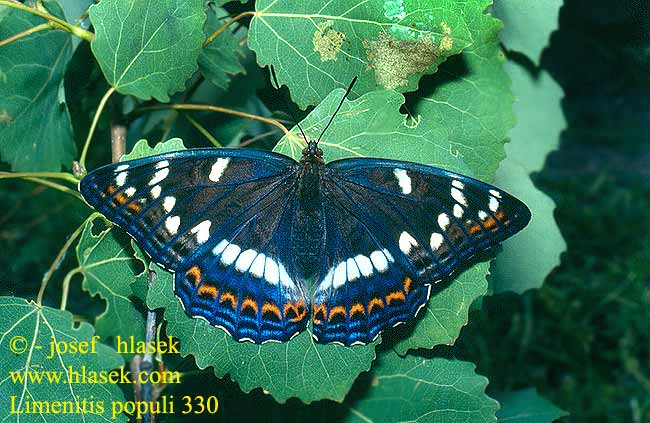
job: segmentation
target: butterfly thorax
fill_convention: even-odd
[[[299,204],[292,238],[292,242],[296,256],[296,261],[307,277],[311,275],[317,268],[324,236],[322,202],[321,181],[325,166],[321,156],[307,156],[303,154],[298,183],[298,200]]]

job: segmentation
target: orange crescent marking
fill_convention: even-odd
[[[405,293],[407,294],[409,293],[412,282],[411,278],[410,277],[406,277],[403,284]]]
[[[132,202],[127,205],[127,210],[137,213],[141,211],[142,207],[138,202]]]
[[[405,301],[405,297],[402,291],[394,291],[396,292],[392,292],[386,296],[386,303],[390,306],[392,301],[398,300]]]
[[[258,307],[257,304],[255,300],[249,298],[245,298],[242,303],[241,308],[242,311],[247,308],[251,308],[254,312],[256,315],[258,311]]]
[[[109,195],[113,195],[117,190],[113,185],[109,185],[107,188],[107,191]]]
[[[229,292],[225,292],[221,294],[220,303],[224,303],[225,301],[230,300],[233,309],[237,308],[237,300],[235,296],[231,293]]]
[[[282,321],[282,317],[279,308],[275,305],[267,302],[263,304],[262,309],[262,314],[263,316],[266,312],[270,312],[273,314],[277,317],[278,321]]]
[[[334,317],[339,314],[343,315],[345,318],[346,314],[346,311],[344,307],[342,306],[336,306],[331,308],[330,313],[328,320],[330,322],[332,321],[333,317]]]
[[[191,267],[186,273],[186,276],[192,276],[194,279],[194,286],[196,287],[200,281],[202,276],[201,271],[199,267],[195,265],[195,266]]]
[[[381,298],[375,297],[370,300],[368,307],[369,313],[372,313],[374,308],[377,307],[378,307],[383,310],[384,304]]]
[[[123,192],[121,192],[117,194],[117,195],[113,197],[115,201],[121,205],[123,205],[127,202],[128,198]]]
[[[356,313],[360,313],[365,316],[365,311],[363,305],[360,303],[354,303],[350,310],[350,316],[352,316]]]
[[[322,320],[315,317],[317,316],[319,312],[322,312],[322,316],[324,319],[327,314],[327,309],[325,305],[326,304],[316,304],[314,307],[314,316],[313,320],[314,324],[321,324]]]
[[[202,284],[198,289],[197,291],[199,295],[207,294],[213,297],[213,299],[216,299],[218,295],[218,289],[215,287],[210,285]]]

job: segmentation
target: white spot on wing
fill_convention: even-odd
[[[335,270],[335,268],[333,268],[329,270],[329,271],[323,279],[319,285],[318,291],[326,291],[331,287]]]
[[[134,187],[128,187],[124,192],[128,197],[132,197],[135,193],[136,192],[136,188]]]
[[[155,165],[155,169],[160,169],[165,168],[169,166],[169,162],[166,160],[164,160],[159,162]]]
[[[491,189],[489,191],[490,194],[499,199],[501,198],[501,193],[498,191]]]
[[[339,263],[334,272],[333,277],[333,288],[337,289],[345,284],[347,275],[346,269],[347,265],[345,261],[340,263]]]
[[[258,253],[255,250],[249,249],[241,253],[237,259],[235,266],[236,270],[242,273],[246,272],[250,267],[253,261],[256,257]]]
[[[151,195],[153,199],[157,199],[160,196],[161,192],[161,186],[159,185],[155,185],[151,190]]]
[[[408,255],[414,247],[418,245],[417,241],[407,232],[405,231],[401,233],[399,240],[399,248],[403,253]]]
[[[221,256],[221,263],[227,266],[233,263],[239,254],[241,249],[238,245],[232,244],[228,244],[224,250]]]
[[[158,170],[154,175],[154,177],[150,180],[148,184],[149,186],[156,185],[167,177],[169,173],[169,168],[165,168]]]
[[[279,281],[279,269],[277,263],[271,258],[267,257],[266,259],[265,266],[264,277],[270,284],[277,285]]]
[[[121,164],[116,167],[114,171],[116,173],[121,172],[128,169],[130,167],[129,164]]]
[[[441,213],[438,217],[438,224],[440,228],[444,231],[446,230],[450,222],[448,215],[444,213]]]
[[[200,223],[191,229],[191,233],[196,234],[198,244],[202,244],[209,239],[209,229],[211,225],[211,220],[205,220]]]
[[[383,249],[382,251],[387,258],[390,263],[394,262],[394,259],[390,253],[387,249]]]
[[[178,229],[180,225],[180,217],[178,216],[169,216],[165,221],[165,225],[166,229],[171,233],[169,234],[175,235],[178,231]]]
[[[380,251],[375,251],[370,254],[370,258],[375,268],[381,273],[385,272],[388,268],[388,262],[385,255]]]
[[[250,267],[249,271],[253,277],[257,278],[261,278],[263,276],[265,267],[264,266],[265,261],[266,257],[264,254],[258,254],[255,258]]]
[[[123,171],[116,176],[115,181],[116,185],[119,187],[123,186],[125,183],[129,172]]]
[[[176,198],[171,196],[168,196],[167,198],[166,196],[163,202],[163,207],[166,212],[170,212],[174,207],[176,202]]]
[[[452,185],[453,186],[459,189],[464,189],[464,183],[458,180],[453,180]]]
[[[346,263],[347,265],[347,277],[348,281],[353,281],[359,278],[360,276],[359,269],[354,259],[353,258],[349,258]]]
[[[372,276],[373,272],[373,266],[371,260],[367,257],[363,255],[357,255],[354,259],[361,273],[364,277],[368,277]]]
[[[462,218],[462,217],[464,213],[464,209],[459,204],[455,204],[453,208],[453,213],[456,218]]]
[[[402,169],[394,169],[394,174],[397,179],[403,194],[410,194],[412,191],[412,183],[411,179],[408,175],[406,170]]]
[[[489,208],[492,212],[496,212],[498,210],[499,206],[499,202],[496,197],[491,196],[489,202]]]
[[[488,215],[485,211],[481,210],[478,213],[478,215],[479,219],[484,220],[488,217]]]
[[[212,252],[215,256],[221,254],[224,250],[229,244],[229,242],[225,239],[220,242],[213,248]]]
[[[278,266],[279,269],[280,281],[282,285],[289,289],[295,289],[295,286],[292,280],[284,267],[280,262]]]
[[[437,233],[433,232],[430,239],[430,244],[433,251],[437,251],[440,247],[444,242],[444,237],[439,233]]]
[[[468,204],[464,195],[460,190],[455,187],[451,189],[451,194],[454,199],[455,200],[462,205],[468,208]]]
[[[210,172],[209,179],[214,182],[218,182],[222,176],[226,169],[229,163],[230,159],[228,158],[218,158],[216,162],[213,165]]]

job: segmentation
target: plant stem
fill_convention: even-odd
[[[40,184],[60,191],[70,195],[83,202],[84,201],[80,194],[75,190],[60,184],[55,183],[44,179],[31,177],[27,177],[23,179],[30,181],[35,182]]]
[[[251,11],[247,11],[240,14],[235,17],[220,27],[207,38],[203,43],[203,47],[205,47],[209,44],[222,33],[228,28],[236,22],[241,19],[248,16],[254,16],[255,12]]]
[[[38,293],[37,300],[36,300],[38,305],[41,305],[44,293],[54,271],[58,268],[66,253],[73,243],[79,236],[85,226],[88,219],[87,219],[71,234],[59,252],[47,271],[44,276]]]
[[[32,7],[27,6],[23,4],[9,0],[0,0],[0,5],[15,8],[35,15],[54,23],[59,28],[89,42],[93,40],[95,36],[92,32],[86,30],[80,27],[69,23],[45,11],[45,12]]]
[[[61,301],[60,310],[65,310],[67,306],[67,301],[71,278],[82,271],[82,267],[77,267],[66,274],[62,284],[62,294]]]
[[[293,135],[287,128],[276,120],[231,109],[223,108],[218,106],[198,104],[161,104],[161,105],[142,107],[139,111],[172,109],[177,110],[204,110],[227,114],[249,119],[258,121],[272,125],[278,128],[288,137],[292,137]]]
[[[80,166],[84,169],[86,168],[85,164],[86,158],[90,144],[92,138],[98,122],[100,116],[110,96],[114,93],[116,89],[112,87],[107,90],[107,91],[102,98],[95,113],[94,117],[85,142],[79,161]]]
[[[184,117],[212,144],[216,147],[224,147],[215,137],[211,135],[209,131],[205,128],[197,121],[187,114],[183,114]]]
[[[0,172],[0,179],[32,178],[46,178],[61,179],[76,185],[78,183],[78,179],[71,174],[64,172]]]
[[[4,46],[20,39],[28,36],[34,33],[46,30],[52,29],[52,26],[48,23],[44,23],[23,31],[5,39],[0,41],[0,47]]]

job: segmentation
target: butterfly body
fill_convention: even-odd
[[[90,173],[81,181],[80,190],[87,202],[129,233],[156,262],[175,273],[174,289],[187,314],[222,328],[239,341],[286,341],[309,327],[318,342],[350,345],[370,343],[381,331],[412,319],[427,302],[433,286],[442,288],[471,257],[490,248],[522,229],[530,220],[530,212],[520,201],[496,188],[465,176],[414,163],[382,159],[347,159],[325,163],[316,141],[309,141],[299,162],[275,153],[237,149],[198,149],[169,153],[105,166]]]

